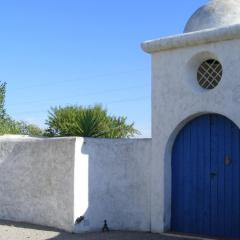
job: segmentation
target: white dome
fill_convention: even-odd
[[[231,25],[240,23],[240,0],[211,0],[205,5],[199,8],[192,16],[188,21],[185,27],[184,32],[190,32],[202,30],[204,29],[215,28]]]

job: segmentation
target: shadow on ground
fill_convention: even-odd
[[[96,233],[74,234],[61,231],[57,229],[51,228],[35,225],[23,223],[19,223],[7,221],[0,221],[0,240],[5,239],[3,230],[11,234],[7,236],[8,240],[16,239],[16,235],[19,240],[25,239],[36,240],[40,239],[43,240],[191,240],[196,239],[200,240],[205,238],[196,238],[179,236],[171,235],[167,235],[147,233],[135,232],[121,232],[115,231],[104,233],[100,232]],[[2,229],[4,226],[4,230]]]
[[[32,224],[19,222],[15,222],[4,220],[0,220],[0,224],[1,226],[5,226],[19,228],[28,229],[44,231],[57,231],[57,232],[61,231],[61,230],[50,227],[43,226]]]
[[[197,239],[199,240],[204,238],[194,238],[178,236],[173,236],[157,234],[148,233],[130,232],[124,232],[112,231],[114,232],[104,233],[94,233],[80,234],[82,235],[76,234],[61,233],[57,236],[53,238],[47,239],[50,240],[190,240]]]

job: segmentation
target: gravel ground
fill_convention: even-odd
[[[43,227],[27,224],[21,223],[17,223],[6,221],[0,221],[0,240],[30,240],[28,239],[35,240],[189,240],[193,239],[193,238],[177,236],[163,235],[146,233],[128,232],[120,232],[98,233],[78,234],[74,234],[62,232],[55,229]],[[194,238],[200,240],[205,238]]]

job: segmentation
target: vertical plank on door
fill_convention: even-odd
[[[210,202],[209,198],[210,192],[210,178],[209,174],[210,168],[210,119],[209,114],[201,117],[194,120],[192,124],[193,128],[191,131],[195,133],[193,137],[194,144],[192,143],[193,148],[192,148],[196,169],[195,167],[194,174],[196,177],[196,181],[194,185],[195,189],[196,195],[192,196],[195,200],[195,226],[194,233],[208,235],[210,232],[210,217],[209,208]]]
[[[219,134],[218,131],[218,116],[214,115],[211,115],[211,143],[211,156],[210,154],[211,160],[211,167],[210,174],[211,178],[210,182],[211,186],[211,193],[210,197],[211,203],[210,207],[211,215],[211,221],[210,219],[211,227],[211,232],[210,236],[214,236],[216,233],[218,229],[218,177],[219,179],[218,172],[218,150],[219,152],[218,145]]]
[[[183,150],[181,142],[184,140],[182,134],[179,134],[176,139],[173,147],[172,158],[172,176],[174,176],[172,180],[172,210],[171,215],[172,223],[171,221],[172,229],[173,230],[177,232],[181,232],[183,228],[184,222],[184,216],[182,216],[182,221],[179,221],[180,216],[183,214],[181,210],[183,205],[183,198],[179,198],[183,184],[183,179],[182,174],[184,170],[183,167],[183,158],[184,160],[183,154]]]
[[[240,136],[238,128],[235,124],[232,123],[231,129],[232,149],[232,160],[231,164],[233,181],[233,191],[234,195],[232,199],[232,213],[231,211],[232,219],[232,230],[233,228],[232,237],[236,238],[240,236],[240,189],[239,185],[240,181],[240,160],[239,162],[240,156],[240,146],[240,142],[239,140]]]
[[[191,150],[191,124],[189,124],[184,130],[184,147],[183,145],[184,153],[184,172],[183,176],[184,180],[183,196],[184,200],[184,204],[183,208],[185,216],[184,226],[183,228],[184,232],[186,232],[190,230],[188,229],[192,229],[192,211],[189,202],[190,197],[192,193],[192,175],[191,171],[192,167],[191,154],[190,148]]]
[[[218,180],[217,189],[217,200],[219,200],[215,203],[217,207],[215,210],[217,211],[217,218],[212,220],[215,221],[215,226],[218,226],[217,227],[213,233],[213,235],[224,236],[225,234],[224,214],[225,202],[224,188],[225,186],[224,180],[225,172],[224,158],[225,152],[224,148],[225,144],[225,120],[223,117],[219,117],[215,115],[216,116],[212,116],[215,127],[214,129],[215,133],[214,135],[216,138],[216,142],[215,140],[216,145],[215,147],[216,151],[214,153],[214,158],[217,163],[217,182]]]
[[[233,171],[232,164],[225,164],[224,162],[225,172],[225,187],[224,185],[225,193],[225,203],[224,212],[225,212],[223,217],[225,221],[225,236],[232,237],[232,213],[233,205],[232,207],[233,191],[233,181],[232,177],[233,175]],[[225,159],[226,158],[230,158],[228,159],[232,160],[232,154],[231,150],[232,150],[231,128],[232,124],[229,120],[225,118],[224,124],[225,134],[225,153],[223,157],[223,159],[219,159],[219,161],[224,161]]]

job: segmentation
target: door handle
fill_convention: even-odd
[[[228,166],[232,163],[232,162],[231,158],[227,155],[226,154],[224,161],[225,165]]]

